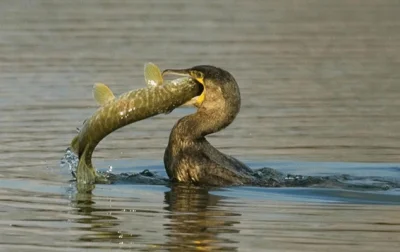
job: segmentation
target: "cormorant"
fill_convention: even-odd
[[[196,112],[180,119],[174,126],[170,134],[169,142],[164,154],[164,162],[167,174],[174,181],[185,182],[189,182],[200,185],[220,186],[225,185],[239,185],[248,184],[253,181],[252,170],[247,166],[238,160],[232,157],[222,153],[214,147],[206,140],[205,136],[219,131],[225,128],[233,122],[240,109],[241,101],[239,88],[235,79],[229,72],[217,67],[206,65],[201,65],[186,69],[165,69],[162,75],[169,74],[189,76],[193,78],[203,85],[203,91],[194,105],[198,108]]]

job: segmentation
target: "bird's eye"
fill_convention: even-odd
[[[203,77],[202,73],[197,71],[195,71],[194,74],[196,79],[202,79]]]

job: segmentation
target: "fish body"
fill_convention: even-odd
[[[94,97],[101,107],[89,118],[85,121],[77,136],[71,141],[71,149],[78,155],[79,160],[76,172],[76,177],[78,184],[93,184],[96,182],[100,182],[92,163],[92,155],[94,150],[101,140],[114,131],[127,125],[161,113],[167,113],[189,101],[194,97],[198,96],[201,91],[201,86],[194,79],[186,77],[164,82],[164,81],[151,76],[146,81],[148,87],[130,91],[123,94],[116,98],[111,91],[106,85],[99,83],[95,84],[93,91]],[[145,78],[147,73],[145,67]]]

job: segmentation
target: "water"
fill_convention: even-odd
[[[236,77],[242,92],[242,109],[234,123],[225,130],[209,137],[210,142],[223,151],[242,160],[254,168],[268,166],[286,173],[308,175],[347,174],[360,177],[360,183],[366,183],[367,177],[398,181],[400,176],[400,113],[400,3],[395,0],[371,1],[235,1],[221,0],[209,2],[167,1],[41,1],[5,0],[0,2],[0,193],[0,251],[188,251],[192,250],[261,251],[397,251],[400,244],[400,189],[376,190],[353,190],[339,187],[283,188],[230,187],[209,190],[194,188],[130,184],[98,185],[92,195],[76,193],[68,169],[60,169],[59,163],[78,126],[97,108],[91,94],[92,83],[99,81],[107,83],[116,94],[144,86],[142,69],[145,62],[151,61],[163,68],[179,68],[202,64],[213,64],[227,69]],[[137,172],[147,169],[163,174],[162,157],[170,129],[179,117],[191,113],[192,109],[179,109],[168,115],[160,115],[124,128],[107,137],[94,152],[96,166],[106,172],[112,166],[112,173]]]

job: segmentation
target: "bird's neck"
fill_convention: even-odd
[[[240,102],[232,106],[232,103],[228,106],[225,104],[219,104],[218,106],[210,107],[204,106],[199,108],[197,112],[193,114],[184,117],[179,120],[176,124],[171,133],[171,138],[189,141],[195,141],[203,138],[207,135],[217,132],[223,129],[232,123],[239,111],[240,107]]]

